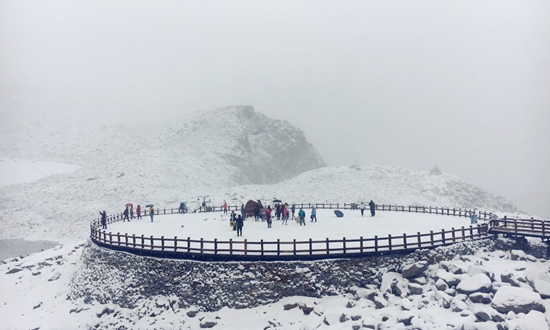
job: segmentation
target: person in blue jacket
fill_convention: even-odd
[[[301,208],[300,208],[298,213],[300,224],[300,226],[304,225],[304,226],[306,225],[305,220],[306,215],[305,211]]]
[[[311,217],[311,222],[317,222],[316,214],[316,210],[315,206],[312,206]]]

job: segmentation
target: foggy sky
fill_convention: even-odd
[[[510,199],[521,209],[535,215],[550,217],[550,1],[544,1],[230,1],[0,1],[0,112],[24,116],[38,111],[54,114],[70,112],[112,120],[158,120],[195,111],[230,105],[248,104],[270,117],[287,120],[302,129],[329,165],[371,164],[394,165],[428,172],[434,165],[471,183]]]

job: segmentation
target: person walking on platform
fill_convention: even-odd
[[[272,222],[272,210],[270,206],[269,205],[265,211],[265,215],[268,227],[269,228],[271,228]]]
[[[305,220],[306,215],[304,210],[301,208],[300,208],[298,213],[300,224],[300,226],[304,225],[304,226],[306,225]]]
[[[149,214],[151,219],[151,222],[153,222],[154,213],[155,211],[153,206],[151,206],[149,210]]]
[[[129,223],[130,222],[129,215],[129,210],[127,206],[123,212],[123,217],[124,223],[127,219]]]
[[[141,209],[140,205],[138,205],[136,210],[137,216],[138,221],[140,219],[142,219],[141,214]]]
[[[375,216],[375,211],[376,207],[375,203],[371,200],[369,203],[369,205],[372,218],[373,217]]]
[[[314,205],[312,205],[311,218],[311,222],[317,222],[316,213],[316,209]]]
[[[240,216],[242,215],[238,215],[236,219],[236,226],[237,236],[241,236],[242,238],[242,230],[244,223],[243,218]]]
[[[365,209],[366,209],[366,206],[364,202],[361,202],[360,206],[361,216],[363,217]]]

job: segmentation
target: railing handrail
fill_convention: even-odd
[[[100,219],[91,222],[91,239],[98,244],[110,248],[141,254],[145,251],[150,255],[162,256],[166,252],[170,258],[178,257],[189,258],[222,257],[226,259],[236,258],[240,259],[248,258],[257,260],[259,256],[274,259],[293,259],[305,257],[309,259],[323,259],[337,257],[351,257],[390,252],[408,251],[420,248],[431,248],[455,243],[459,241],[485,238],[491,236],[488,229],[491,223],[448,230],[432,231],[428,233],[404,234],[400,236],[376,236],[369,238],[350,238],[316,240],[310,239],[302,241],[293,240],[289,241],[274,241],[222,240],[214,239],[206,240],[202,238],[198,239],[171,237],[149,237],[107,232],[99,229]],[[477,214],[481,220],[491,217],[492,213],[468,209],[436,207],[412,205],[378,204],[375,208],[380,211],[388,211],[446,215],[464,217],[468,217],[473,214]],[[305,203],[296,205],[303,208],[309,208],[313,205],[319,209],[346,209],[360,205],[356,203]],[[175,209],[178,214],[178,207],[167,209],[156,209],[155,215],[174,214]],[[107,224],[123,220],[123,213],[107,216]],[[217,208],[213,206],[208,209],[212,212],[222,211],[224,207]],[[229,206],[228,210],[234,208],[240,210],[240,206]],[[147,211],[142,209],[142,215],[146,215]],[[507,219],[511,221],[516,219]]]

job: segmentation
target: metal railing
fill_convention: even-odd
[[[309,260],[335,258],[350,258],[389,253],[407,253],[417,249],[432,248],[452,244],[463,241],[487,238],[492,235],[487,224],[465,227],[422,233],[382,236],[351,238],[315,240],[311,239],[286,241],[263,241],[237,240],[199,239],[171,237],[158,237],[123,233],[113,233],[100,229],[100,220],[94,220],[90,226],[91,232],[90,237],[98,245],[135,254],[159,257],[218,261],[227,260]],[[486,219],[493,213],[464,209],[417,206],[402,206],[381,204],[376,207],[377,211],[422,213],[466,217],[476,213],[480,219]],[[355,209],[355,203],[318,203],[314,204],[296,204],[297,207],[309,208],[313,205],[319,209]],[[154,215],[178,214],[178,207],[167,209],[157,209]],[[112,223],[125,219],[121,213],[108,216],[107,223]],[[213,207],[208,211],[215,212],[223,211],[222,207]],[[240,206],[230,206],[228,210],[240,210]],[[141,216],[145,216],[144,210]]]

